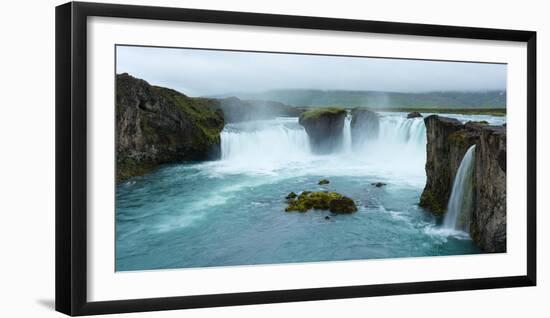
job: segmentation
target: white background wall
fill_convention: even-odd
[[[63,1],[26,0],[5,2],[1,10],[0,106],[0,256],[0,317],[59,317],[64,316],[53,311],[54,297],[54,7]],[[321,16],[406,22],[534,30],[538,32],[538,228],[539,278],[537,287],[343,300],[251,306],[121,315],[115,317],[202,317],[220,316],[229,317],[294,317],[299,316],[332,317],[336,316],[357,317],[401,316],[412,317],[546,317],[550,316],[550,277],[544,267],[548,267],[550,235],[545,231],[549,221],[547,212],[550,205],[548,188],[549,168],[542,163],[550,161],[547,138],[550,138],[550,126],[545,119],[550,115],[547,105],[550,101],[549,83],[550,23],[546,1],[484,1],[474,0],[446,1],[414,0],[354,1],[350,0],[326,1],[271,0],[267,1],[240,0],[142,1],[112,1],[119,3],[145,4],[226,10]]]

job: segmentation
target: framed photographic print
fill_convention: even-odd
[[[71,2],[56,8],[56,310],[71,315],[84,315],[466,290],[536,285],[536,32],[526,31],[171,8]]]

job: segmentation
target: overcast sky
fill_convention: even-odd
[[[200,96],[224,94],[234,92],[258,92],[275,89],[369,90],[403,92],[503,90],[506,88],[506,65],[393,59],[303,55],[202,50],[117,46],[117,73],[126,73],[145,80],[151,84],[172,88],[191,96]]]

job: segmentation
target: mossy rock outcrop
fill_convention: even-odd
[[[146,173],[160,164],[188,160],[202,160],[215,159],[220,156],[220,133],[224,126],[223,111],[210,108],[216,101],[211,99],[191,98],[174,90],[151,85],[145,81],[124,73],[116,76],[116,181],[120,182],[130,177]]]
[[[354,201],[350,198],[336,192],[322,191],[317,192],[303,191],[297,198],[288,200],[288,205],[285,211],[289,212],[294,211],[301,212],[305,212],[311,209],[322,210],[329,210],[334,213],[340,213],[344,214],[356,212],[357,211],[357,207]]]
[[[307,133],[312,151],[319,154],[328,154],[340,150],[343,144],[343,133],[344,121],[347,113],[346,109],[333,107],[322,108],[305,111],[299,116],[299,122],[305,129]]]

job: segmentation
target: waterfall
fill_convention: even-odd
[[[380,128],[379,139],[388,143],[397,144],[411,148],[421,149],[424,150],[427,141],[426,136],[425,124],[422,118],[417,118],[409,119],[399,116],[382,116],[380,122]]]
[[[427,140],[425,126],[423,118],[418,118],[408,119],[403,115],[397,114],[383,114],[376,117],[367,119],[353,129],[351,136],[353,140],[354,150],[364,152],[385,151],[392,148],[398,152],[411,150],[421,152],[425,152],[425,147]],[[351,129],[347,121],[344,129]]]
[[[253,164],[259,162],[279,162],[300,161],[310,156],[309,143],[307,134],[304,128],[298,124],[297,119],[288,119],[258,121],[229,124],[225,127],[221,134],[221,159],[227,161],[236,161]]]
[[[408,119],[402,114],[380,115],[379,129],[374,134],[365,126],[354,133],[351,127],[351,117],[349,113],[345,119],[342,134],[342,149],[327,155],[315,155],[310,148],[309,138],[304,128],[298,122],[298,118],[280,118],[226,124],[221,134],[221,159],[223,167],[237,171],[252,171],[260,173],[273,173],[281,169],[307,165],[319,160],[333,160],[344,167],[351,167],[361,161],[358,169],[378,169],[389,174],[402,173],[396,171],[422,171],[425,163],[426,149],[426,139],[425,126],[422,119]],[[353,140],[358,131],[363,143],[355,144]]]
[[[343,139],[343,149],[345,153],[347,153],[351,152],[352,147],[351,126],[351,120],[352,118],[350,114],[348,113],[345,118],[344,124]]]
[[[407,119],[403,114],[397,114],[379,113],[378,128],[375,133],[371,131],[366,127],[356,130],[353,135],[353,151],[374,162],[383,162],[413,169],[424,166],[426,161],[426,147],[427,141],[426,130],[423,118]]]
[[[452,190],[443,224],[445,228],[460,230],[468,232],[473,205],[473,170],[475,158],[475,144],[468,149],[461,162],[454,180]]]

